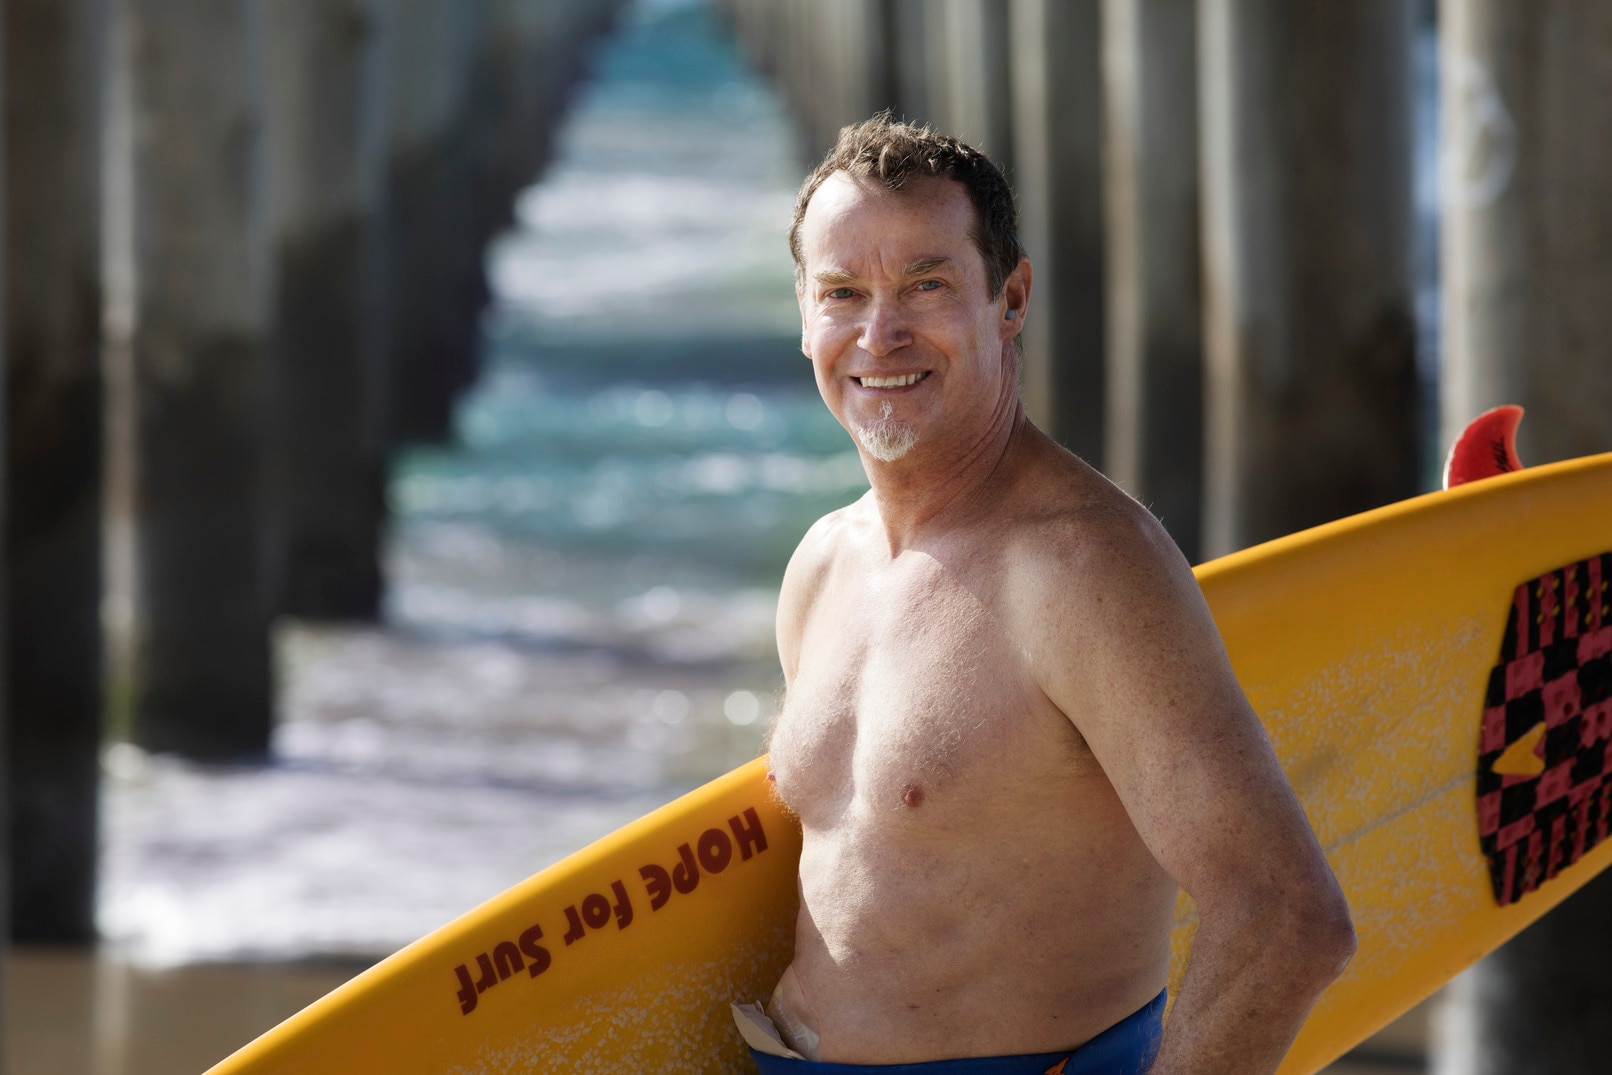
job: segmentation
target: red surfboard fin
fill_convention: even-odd
[[[1501,405],[1485,412],[1471,421],[1452,445],[1443,473],[1443,488],[1449,489],[1459,485],[1523,469],[1515,448],[1515,435],[1525,409],[1516,405]]]

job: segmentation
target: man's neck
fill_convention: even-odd
[[[1015,398],[1006,401],[982,435],[947,455],[927,450],[921,442],[910,456],[888,463],[873,460],[863,451],[863,461],[892,558],[921,540],[927,533],[960,525],[1002,492],[1003,478],[1022,444],[1029,425],[1021,402]]]

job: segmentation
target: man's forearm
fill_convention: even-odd
[[[1265,1075],[1277,1069],[1318,996],[1342,971],[1354,949],[1353,933],[1346,919],[1285,928],[1256,923],[1218,925],[1205,918],[1195,939],[1191,962],[1167,1024],[1160,1051],[1149,1075]]]

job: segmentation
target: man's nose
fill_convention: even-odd
[[[860,348],[871,355],[881,357],[909,344],[911,337],[898,301],[879,299],[869,304],[858,341]]]

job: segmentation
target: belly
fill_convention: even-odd
[[[945,794],[890,819],[850,810],[836,826],[805,829],[800,881],[802,899],[793,972],[801,991],[804,1021],[820,1036],[819,1059],[855,1063],[899,1063],[959,1056],[1049,1051],[1076,1046],[1148,1002],[1162,987],[1168,967],[1168,933],[1176,889],[1140,843],[1110,791],[1098,786],[1043,788],[1033,796],[1010,784],[991,803]]]

